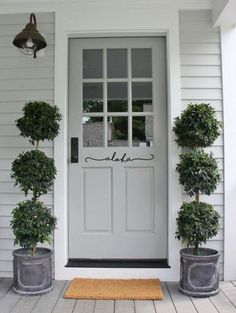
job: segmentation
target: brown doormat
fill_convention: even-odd
[[[116,279],[90,279],[74,278],[70,284],[64,296],[65,298],[76,299],[85,299],[120,300],[163,300],[164,296],[161,288],[160,279],[131,279],[133,280],[124,279],[120,280]]]

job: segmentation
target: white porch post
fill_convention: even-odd
[[[236,279],[236,162],[235,164],[236,156],[236,27],[230,26],[221,26],[222,65],[224,109],[224,166],[225,170],[224,177],[225,201],[224,226],[225,233],[224,234],[224,280],[231,280]]]

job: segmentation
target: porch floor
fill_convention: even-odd
[[[0,312],[3,313],[86,313],[177,313],[228,313],[236,313],[236,282],[220,282],[221,289],[219,294],[213,297],[200,299],[192,298],[182,295],[178,290],[178,282],[172,282],[162,283],[163,290],[166,298],[162,301],[105,301],[99,300],[95,301],[91,300],[67,300],[62,297],[69,283],[68,281],[55,281],[53,291],[43,296],[32,296],[28,297],[15,294],[12,289],[12,279],[8,278],[0,278]]]

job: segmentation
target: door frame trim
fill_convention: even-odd
[[[135,278],[156,277],[166,280],[175,280],[179,278],[179,261],[178,263],[180,245],[175,238],[176,220],[176,215],[182,201],[182,194],[175,169],[179,153],[180,152],[175,143],[172,128],[174,118],[181,112],[180,81],[180,67],[178,10],[174,8],[172,13],[173,19],[169,18],[166,25],[161,25],[153,30],[142,30],[102,31],[92,30],[79,32],[75,21],[75,29],[71,28],[66,23],[64,26],[63,10],[56,14],[55,65],[55,102],[59,107],[63,115],[63,119],[61,123],[61,134],[56,138],[54,149],[55,161],[58,172],[54,187],[54,202],[55,214],[58,218],[58,225],[55,234],[55,279],[70,279],[77,275],[81,277],[112,277],[116,278],[129,277]],[[85,268],[65,268],[68,260],[68,183],[68,94],[67,86],[68,82],[68,46],[69,38],[75,38],[123,37],[134,36],[145,37],[147,36],[156,37],[160,35],[166,37],[167,63],[167,88],[168,92],[167,99],[168,109],[167,120],[168,134],[167,138],[168,142],[168,262],[171,268],[165,269],[114,269],[104,268],[93,270]]]

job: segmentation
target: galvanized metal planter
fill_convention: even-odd
[[[44,248],[37,248],[34,256],[31,255],[31,250],[27,249],[19,249],[13,251],[13,263],[14,279],[14,283],[13,290],[17,293],[24,295],[32,295],[43,294],[49,292],[53,288],[52,283],[52,250]]]
[[[199,249],[201,255],[193,255],[193,248],[187,248],[180,251],[181,258],[180,260],[181,264],[180,271],[180,277],[179,290],[186,295],[196,297],[207,297],[215,295],[219,292],[219,259],[220,253],[214,249],[202,248]]]

